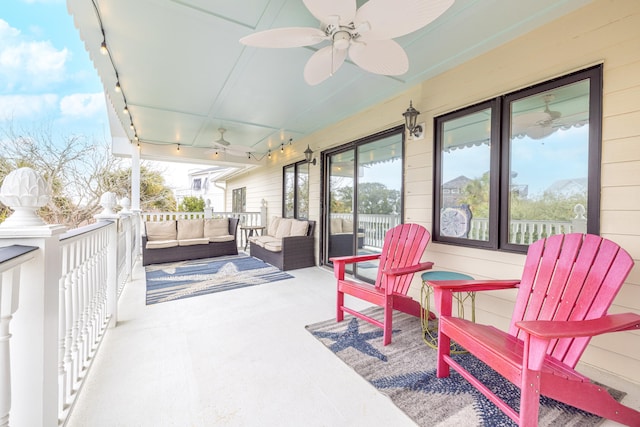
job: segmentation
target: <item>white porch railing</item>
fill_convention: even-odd
[[[517,244],[528,245],[542,238],[557,234],[565,234],[577,232],[586,233],[586,219],[576,219],[572,221],[554,221],[532,220],[512,220],[510,223],[510,243]],[[489,232],[488,219],[478,219],[472,218],[468,238],[470,239],[487,241],[489,238]]]
[[[114,197],[105,198],[104,210],[95,224],[68,231],[62,226],[44,224],[35,214],[36,202],[46,200],[44,186],[38,184],[36,177],[22,171],[19,179],[11,174],[6,177],[0,193],[0,199],[17,211],[0,226],[0,426],[37,426],[56,427],[65,423],[76,400],[107,328],[115,326],[117,319],[117,299],[125,284],[130,280],[133,264],[139,253],[139,219],[132,213],[114,214],[109,205]],[[15,185],[7,190],[5,185],[12,177],[14,182],[35,181],[36,185]]]
[[[357,230],[362,230],[364,233],[364,245],[367,246],[381,248],[383,244],[386,231],[400,224],[400,215],[396,214],[359,214],[358,219]],[[340,218],[349,220],[353,220],[353,214],[347,213],[333,213],[329,215],[332,218]]]

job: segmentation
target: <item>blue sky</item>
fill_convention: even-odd
[[[0,0],[0,128],[6,128],[10,123],[19,130],[37,128],[44,124],[53,124],[52,135],[54,139],[72,135],[83,135],[100,142],[111,142],[103,88],[71,18],[68,13],[65,0]],[[166,183],[178,183],[179,188],[188,185],[186,172],[200,165],[180,164],[166,164],[149,161],[164,175]]]
[[[11,122],[20,128],[34,126],[44,122],[50,122],[54,125],[53,134],[81,134],[98,138],[102,140],[108,139],[108,125],[104,96],[101,84],[68,13],[65,0],[3,0],[0,4],[0,126],[6,126]]]

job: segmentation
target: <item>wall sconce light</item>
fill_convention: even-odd
[[[421,137],[423,133],[423,129],[421,125],[417,125],[417,118],[420,113],[419,111],[415,109],[412,105],[412,101],[410,101],[410,107],[402,114],[405,118],[405,124],[406,128],[409,132],[410,136],[415,137]]]
[[[309,144],[307,148],[304,152],[306,162],[311,164],[316,165],[316,160],[314,157],[312,160],[313,153],[312,149],[311,151]]]

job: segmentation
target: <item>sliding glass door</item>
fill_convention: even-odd
[[[402,128],[396,128],[390,131],[359,141],[325,154],[325,221],[323,241],[325,258],[325,263],[330,264],[330,257],[380,253],[386,231],[402,222],[403,135]],[[375,280],[378,266],[377,262],[366,262],[352,267],[349,271],[360,278],[369,281]]]

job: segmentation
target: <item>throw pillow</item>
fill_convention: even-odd
[[[291,227],[293,220],[294,219],[284,218],[279,221],[279,223],[278,228],[275,235],[276,238],[281,238],[290,236],[291,231]]]
[[[331,218],[330,223],[330,234],[335,234],[342,233],[342,219],[340,218]]]
[[[204,219],[204,237],[210,238],[213,237],[225,236],[229,234],[229,222],[228,218],[224,218],[220,219]]]
[[[148,241],[167,240],[176,240],[176,220],[171,220],[169,221],[145,222],[146,233]]]
[[[276,233],[281,219],[280,217],[275,217],[274,215],[271,220],[267,229],[267,234],[271,236],[275,236]]]
[[[293,219],[290,232],[290,236],[305,236],[307,235],[308,225],[308,221],[294,220]]]
[[[204,221],[201,219],[190,219],[188,220],[178,220],[177,227],[177,239],[180,240],[203,238],[203,227]]]

